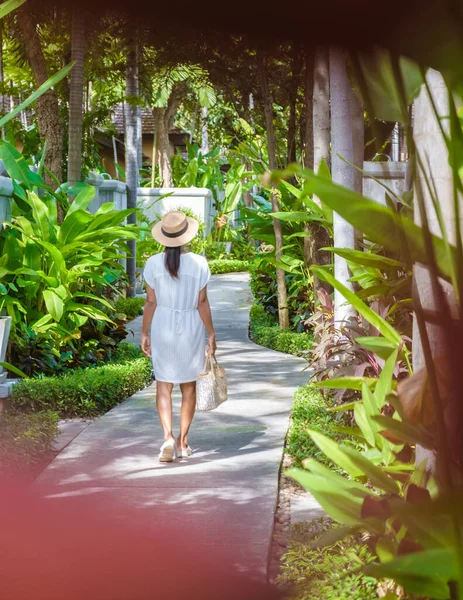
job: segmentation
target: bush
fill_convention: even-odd
[[[256,344],[278,351],[289,354],[297,355],[301,355],[307,351],[312,347],[312,336],[308,333],[298,333],[287,330],[281,330],[275,317],[265,311],[264,307],[256,303],[251,309],[250,316],[250,330],[251,338]]]
[[[308,428],[318,431],[329,437],[338,441],[346,437],[332,431],[332,427],[339,424],[335,415],[340,413],[333,413],[329,411],[329,400],[322,395],[320,391],[311,384],[307,384],[297,389],[294,397],[291,417],[291,424],[286,443],[286,450],[299,465],[305,458],[313,458],[331,468],[333,464],[312,440],[307,432]]]
[[[359,567],[374,561],[374,558],[358,536],[352,535],[327,546],[317,547],[313,542],[335,527],[325,518],[308,523],[304,522],[293,525],[288,552],[282,557],[281,573],[278,579],[279,583],[291,589],[290,597],[295,600],[376,600],[378,596],[378,583],[374,578],[364,575],[358,571]]]
[[[212,274],[221,274],[235,272],[245,272],[249,270],[249,263],[243,260],[227,259],[217,259],[209,261],[209,266]]]
[[[314,303],[313,298],[313,288],[306,276],[302,276],[300,272],[286,273],[287,303],[291,330],[301,333],[310,329],[306,322],[312,316]],[[256,303],[261,304],[268,313],[278,315],[278,298],[275,266],[269,261],[265,259],[265,255],[257,255],[256,259],[250,264],[250,287]]]
[[[55,437],[58,432],[57,426],[58,416],[55,412],[49,410],[31,414],[23,414],[12,411],[5,411],[0,416],[0,476],[10,475],[36,464],[50,451]]]
[[[151,362],[143,355],[138,347],[123,343],[116,353],[112,362],[69,372],[62,376],[37,379],[24,379],[14,387],[11,398],[12,408],[18,411],[27,412],[34,412],[49,409],[55,410],[62,416],[73,416],[86,417],[105,413],[119,403],[146,386],[151,381]]]
[[[9,362],[13,364],[29,377],[61,375],[71,370],[95,365],[103,361],[110,361],[117,349],[119,343],[127,337],[128,333],[126,329],[127,317],[123,314],[116,314],[113,307],[105,312],[112,322],[89,320],[81,326],[79,334],[73,337],[68,334],[68,340],[62,340],[61,347],[57,348],[57,337],[51,330],[39,331],[20,322],[10,338],[10,347]]]
[[[122,313],[126,315],[129,320],[131,320],[138,316],[143,314],[143,309],[145,302],[145,297],[130,297],[126,298],[122,297],[115,302],[115,308],[118,313]]]

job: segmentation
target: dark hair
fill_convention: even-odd
[[[180,266],[181,247],[165,247],[165,254],[164,261],[166,269],[173,278],[178,278],[178,273]]]

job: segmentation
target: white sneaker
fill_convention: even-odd
[[[177,456],[176,445],[173,440],[168,440],[161,445],[159,456],[159,462],[172,462]]]

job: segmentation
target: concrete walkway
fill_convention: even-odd
[[[307,381],[307,374],[302,373],[306,361],[254,345],[248,338],[249,308],[252,300],[245,273],[214,276],[208,286],[218,341],[218,360],[226,367],[229,383],[229,401],[212,413],[197,413],[188,439],[195,452],[191,459],[163,465],[156,460],[162,439],[162,430],[157,418],[153,386],[136,394],[87,427],[54,461],[36,482],[48,497],[60,498],[91,495],[103,512],[111,499],[117,501],[118,517],[142,523],[146,530],[168,532],[169,527],[188,521],[189,535],[198,535],[210,549],[227,550],[233,564],[242,570],[265,577],[272,534],[278,487],[278,476],[293,394],[296,387]],[[180,399],[176,391],[174,402],[174,420],[177,424]],[[140,320],[133,323],[135,336],[139,336]]]

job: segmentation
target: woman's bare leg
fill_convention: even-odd
[[[170,383],[157,381],[156,384],[156,403],[159,416],[164,432],[164,441],[173,440],[175,439],[172,431],[172,394],[173,384]]]
[[[186,449],[188,445],[187,441],[188,437],[188,433],[195,413],[196,405],[196,382],[188,382],[180,385],[182,396],[182,402],[180,416],[180,434],[177,440],[177,449]]]

